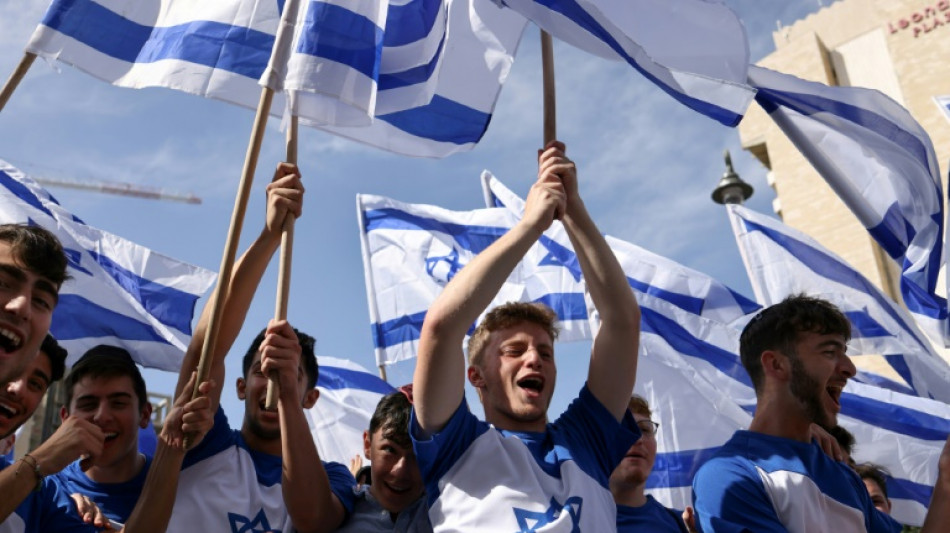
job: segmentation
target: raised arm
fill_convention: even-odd
[[[413,382],[414,408],[417,420],[424,435],[430,435],[441,430],[458,407],[464,395],[465,365],[462,344],[466,331],[491,302],[517,264],[553,221],[556,214],[565,212],[565,189],[556,176],[539,177],[530,191],[522,220],[465,266],[448,284],[427,312],[420,336],[417,362]]]
[[[592,220],[579,194],[576,168],[573,162],[565,156],[565,145],[557,140],[549,143],[539,158],[539,173],[541,177],[556,176],[563,182],[566,195],[566,208],[562,221],[574,248],[590,295],[601,319],[601,326],[594,339],[588,375],[588,386],[593,395],[620,421],[625,412],[635,382],[640,328],[640,310],[623,270],[606,241]]]
[[[948,437],[938,461],[938,477],[932,495],[926,518],[920,533],[933,533],[950,531],[950,437]]]
[[[303,187],[297,167],[288,163],[280,163],[275,171],[273,180],[266,188],[267,200],[265,225],[260,234],[235,264],[229,286],[222,300],[224,306],[210,370],[209,378],[219,384],[224,382],[225,376],[224,359],[239,334],[259,283],[274,253],[280,245],[283,222],[287,216],[299,217],[302,211]],[[176,389],[176,398],[193,371],[197,368],[207,329],[211,310],[209,304],[203,311],[185,356]],[[211,409],[213,413],[217,408],[223,387],[214,387]]]
[[[332,492],[329,477],[320,458],[308,426],[304,409],[312,407],[320,392],[308,386],[306,373],[301,360],[301,347],[291,326],[285,321],[271,321],[261,346],[261,370],[264,375],[276,374],[279,386],[278,409],[281,431],[282,471],[281,487],[283,498],[295,530],[304,533],[326,533],[336,530],[345,517],[345,510],[342,504]]]

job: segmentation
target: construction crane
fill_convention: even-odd
[[[34,175],[32,178],[41,185],[67,188],[90,191],[149,199],[175,201],[190,204],[201,204],[203,200],[190,193],[180,193],[119,182],[104,182],[82,181],[45,177],[38,177]]]

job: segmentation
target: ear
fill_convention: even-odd
[[[139,423],[139,427],[143,429],[148,427],[148,425],[152,412],[153,408],[150,402],[146,402],[141,411],[141,417]]]
[[[303,403],[303,407],[306,409],[312,408],[315,404],[320,396],[320,391],[316,388],[308,390],[304,397]]]
[[[246,399],[246,381],[242,378],[237,378],[236,383],[236,391],[238,398],[242,401]]]
[[[474,365],[470,365],[467,370],[467,376],[470,383],[477,389],[484,388],[484,378],[482,375],[481,369]]]
[[[366,459],[370,459],[371,439],[368,431],[363,431],[363,437],[364,455]]]
[[[61,422],[63,422],[68,418],[69,414],[69,413],[65,405],[63,407],[62,405],[60,412]]]
[[[762,353],[760,361],[762,365],[764,376],[783,381],[788,381],[791,376],[791,363],[788,356],[776,350],[767,350]]]

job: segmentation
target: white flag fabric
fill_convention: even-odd
[[[319,368],[317,386],[321,395],[314,406],[307,411],[313,437],[322,460],[337,462],[346,465],[356,455],[363,456],[363,432],[368,430],[371,418],[380,399],[397,389],[359,365],[350,361],[331,357],[319,356],[317,360]]]
[[[852,323],[852,338],[848,350],[853,354],[883,354],[909,386],[921,396],[950,402],[950,365],[935,353],[910,316],[869,281],[839,258],[806,235],[775,220],[742,207],[729,205],[728,209],[741,254],[758,300],[768,305],[778,302],[790,294],[803,293],[827,299],[842,309]]]
[[[746,75],[749,62],[749,50],[745,29],[738,17],[722,0],[497,0],[502,4],[520,13],[554,36],[590,53],[626,62],[681,103],[728,126],[735,126],[741,119],[755,92],[747,83]]]
[[[904,108],[879,91],[854,87],[830,87],[759,67],[750,67],[749,80],[758,90],[756,99],[856,216],[902,271],[900,287],[903,300],[924,331],[938,344],[950,348],[950,326],[946,299],[935,292],[939,270],[943,264],[944,236],[944,199],[936,156],[929,136]]]
[[[944,117],[950,122],[950,95],[944,95],[942,96],[933,96],[935,103],[941,111]]]
[[[117,236],[87,225],[66,210],[34,180],[0,159],[0,223],[27,223],[41,226],[53,232],[62,242],[69,260],[69,273],[72,278],[63,284],[49,330],[69,352],[68,364],[72,363],[87,350],[98,344],[111,344],[127,349],[136,361],[144,366],[177,372],[192,334],[192,321],[196,302],[210,287],[216,277],[212,272],[167,257]]]
[[[255,108],[260,100],[260,82],[291,95],[290,109],[306,124],[377,147],[412,156],[437,157],[472,148],[485,133],[500,89],[508,74],[526,19],[487,0],[359,0],[307,0],[299,2],[291,49],[278,56],[273,70],[267,69],[285,0],[221,0],[214,2],[176,2],[172,0],[148,0],[129,3],[106,0],[54,0],[25,50],[66,63],[117,86],[135,88],[159,86]],[[270,113],[279,116],[284,112],[283,93],[278,93]]]
[[[383,365],[415,357],[418,338],[426,311],[448,281],[475,256],[515,225],[518,219],[506,209],[483,209],[461,212],[428,205],[404,203],[380,196],[357,195],[357,206],[368,300],[377,363]],[[545,303],[557,313],[561,342],[591,338],[582,280],[571,271],[562,267],[556,258],[560,251],[554,242],[542,238],[529,251],[509,277],[489,308],[511,301],[535,301]]]

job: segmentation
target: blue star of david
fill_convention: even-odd
[[[254,518],[250,520],[246,517],[235,513],[228,513],[228,517],[232,533],[280,533],[279,529],[272,529],[266,516],[262,508]]]
[[[459,260],[459,253],[457,249],[453,248],[451,252],[446,256],[432,257],[426,258],[425,262],[427,274],[441,284],[448,283],[463,266]],[[443,263],[448,264],[448,271],[444,276],[440,273],[436,273],[436,267]]]
[[[538,242],[549,252],[541,259],[538,266],[551,265],[565,267],[570,273],[575,281],[579,281],[582,274],[576,254],[564,246],[550,238],[542,235]]]
[[[582,503],[582,497],[574,496],[567,499],[562,506],[556,499],[552,497],[548,509],[543,512],[530,511],[525,509],[513,508],[518,525],[521,528],[519,533],[532,533],[536,532],[538,528],[552,523],[559,518],[562,512],[566,511],[569,513],[572,523],[572,533],[580,533],[579,525]]]

